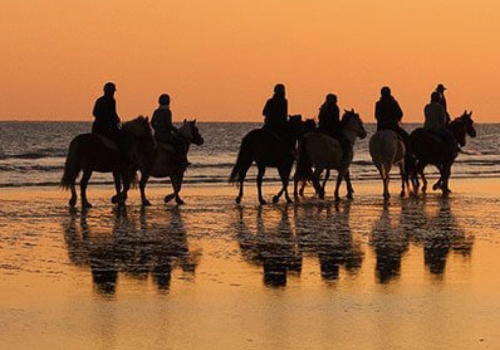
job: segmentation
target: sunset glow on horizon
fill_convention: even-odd
[[[355,108],[366,122],[372,122],[374,106],[382,86],[389,85],[402,107],[406,122],[423,122],[423,109],[436,85],[442,82],[449,88],[446,93],[451,114],[457,116],[466,109],[473,110],[476,122],[500,122],[500,100],[497,86],[500,81],[500,20],[500,2],[496,0],[469,1],[463,0],[420,1],[370,0],[289,0],[194,0],[190,1],[160,0],[101,1],[89,0],[0,0],[0,43],[2,50],[0,57],[0,120],[92,120],[91,112],[95,99],[101,95],[105,81],[115,81],[118,112],[123,121],[139,115],[151,115],[162,92],[171,94],[174,119],[195,118],[201,121],[262,121],[262,109],[276,81],[286,84],[290,113],[314,118],[326,94],[332,92],[338,95],[340,108]]]

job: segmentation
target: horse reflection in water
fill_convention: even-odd
[[[338,202],[334,205],[327,203],[316,205],[308,205],[301,208],[297,208],[295,218],[295,224],[300,250],[304,253],[310,253],[318,255],[321,274],[322,278],[326,281],[338,280],[340,272],[340,267],[344,266],[349,275],[357,275],[361,268],[363,259],[363,255],[360,242],[354,240],[351,232],[349,220],[351,205],[351,201],[344,201],[341,207]]]
[[[289,218],[289,205],[280,208],[280,219],[276,226],[271,229],[266,226],[264,218],[265,213],[262,205],[257,209],[256,234],[245,223],[243,208],[239,206],[239,219],[236,227],[237,237],[242,255],[245,260],[253,264],[262,265],[264,272],[264,281],[265,285],[275,287],[286,286],[289,273],[300,274],[302,267],[302,256],[298,251],[295,236],[292,231]]]
[[[401,216],[399,226],[393,223],[391,216],[389,203],[385,201],[383,207],[380,218],[375,223],[371,232],[370,243],[373,248],[376,255],[376,276],[379,282],[383,284],[388,283],[400,277],[402,255],[408,250],[410,241],[408,232],[401,223],[404,219],[404,208]]]
[[[418,215],[424,219],[419,222],[424,222],[421,228],[415,231],[414,240],[415,244],[422,246],[424,253],[424,263],[430,273],[438,278],[444,275],[448,258],[450,251],[467,258],[471,255],[474,242],[474,235],[468,235],[461,226],[457,222],[452,210],[452,199],[447,197],[441,197],[437,199],[437,213],[430,215],[426,215],[425,210],[426,199],[418,201],[414,211]]]
[[[176,208],[170,212],[171,218],[168,224],[160,223],[149,224],[146,209],[141,210],[139,223],[128,213],[126,208],[117,208],[113,213],[114,222],[112,232],[97,232],[88,223],[89,218],[85,212],[81,214],[78,228],[76,212],[72,212],[69,219],[64,225],[65,239],[70,261],[77,266],[87,266],[91,269],[94,286],[99,293],[106,295],[113,295],[116,291],[119,273],[135,279],[146,280],[150,275],[160,291],[167,291],[170,286],[172,271],[179,266],[185,274],[193,276],[198,262],[197,254],[190,252],[180,209]]]

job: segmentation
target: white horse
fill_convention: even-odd
[[[390,172],[393,165],[399,165],[402,183],[401,197],[405,197],[406,189],[411,192],[405,161],[406,151],[403,141],[398,137],[397,133],[391,130],[379,130],[370,138],[369,145],[370,154],[373,162],[377,168],[383,181],[383,195],[385,200],[390,198],[389,188]]]
[[[156,148],[145,154],[142,158],[137,161],[141,174],[141,178],[139,183],[142,203],[143,206],[147,206],[152,205],[146,197],[145,190],[147,182],[150,177],[161,178],[170,177],[174,192],[168,195],[163,199],[166,204],[175,197],[177,204],[184,204],[183,200],[180,198],[179,193],[181,189],[184,173],[186,169],[181,163],[181,159],[186,156],[192,143],[196,145],[202,145],[204,141],[198,130],[196,124],[196,120],[192,121],[187,121],[185,119],[178,132],[179,138],[183,143],[183,147],[185,154],[178,155],[172,146],[161,143],[158,143]]]
[[[335,191],[335,199],[339,201],[339,190],[342,180],[345,178],[348,192],[347,198],[351,199],[354,192],[350,179],[349,167],[353,159],[353,148],[357,137],[364,139],[367,134],[364,128],[363,123],[358,114],[352,111],[345,111],[341,121],[342,132],[349,142],[350,152],[348,163],[343,163],[343,150],[339,141],[327,135],[317,132],[308,132],[302,139],[299,144],[297,167],[294,177],[294,196],[296,201],[298,201],[298,182],[309,179],[312,180],[314,187],[322,200],[324,199],[325,191],[325,186],[331,170],[337,170],[338,174]],[[319,176],[324,170],[328,170],[322,186],[319,183]],[[314,166],[314,172],[311,170]]]

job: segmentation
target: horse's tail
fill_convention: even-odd
[[[75,181],[79,174],[81,170],[78,157],[78,139],[76,138],[71,141],[68,152],[66,160],[64,169],[64,173],[61,180],[60,185],[63,189],[68,190]]]
[[[248,169],[251,165],[253,161],[252,144],[248,134],[243,139],[241,143],[239,152],[238,154],[236,163],[233,168],[230,176],[228,182],[232,184],[241,181],[244,177]]]
[[[303,139],[299,141],[298,151],[297,164],[295,176],[297,180],[312,180],[314,177],[312,169],[312,163],[307,152],[306,146],[307,138],[303,138]]]

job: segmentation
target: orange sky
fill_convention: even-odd
[[[466,109],[473,109],[478,122],[500,122],[500,96],[497,85],[500,81],[500,1],[496,0],[250,0],[0,0],[0,120],[19,120],[40,119],[91,120],[92,103],[101,94],[102,84],[110,79],[117,84],[118,112],[124,121],[142,113],[150,115],[156,106],[157,96],[162,92],[171,93],[174,118],[196,117],[200,120],[260,121],[262,108],[275,82],[285,82],[291,112],[314,117],[327,92],[337,92],[341,108],[356,108],[365,121],[373,121],[373,107],[382,85],[389,84],[405,112],[405,121],[423,120],[422,110],[436,84],[441,81],[447,86],[449,108],[453,116]]]

